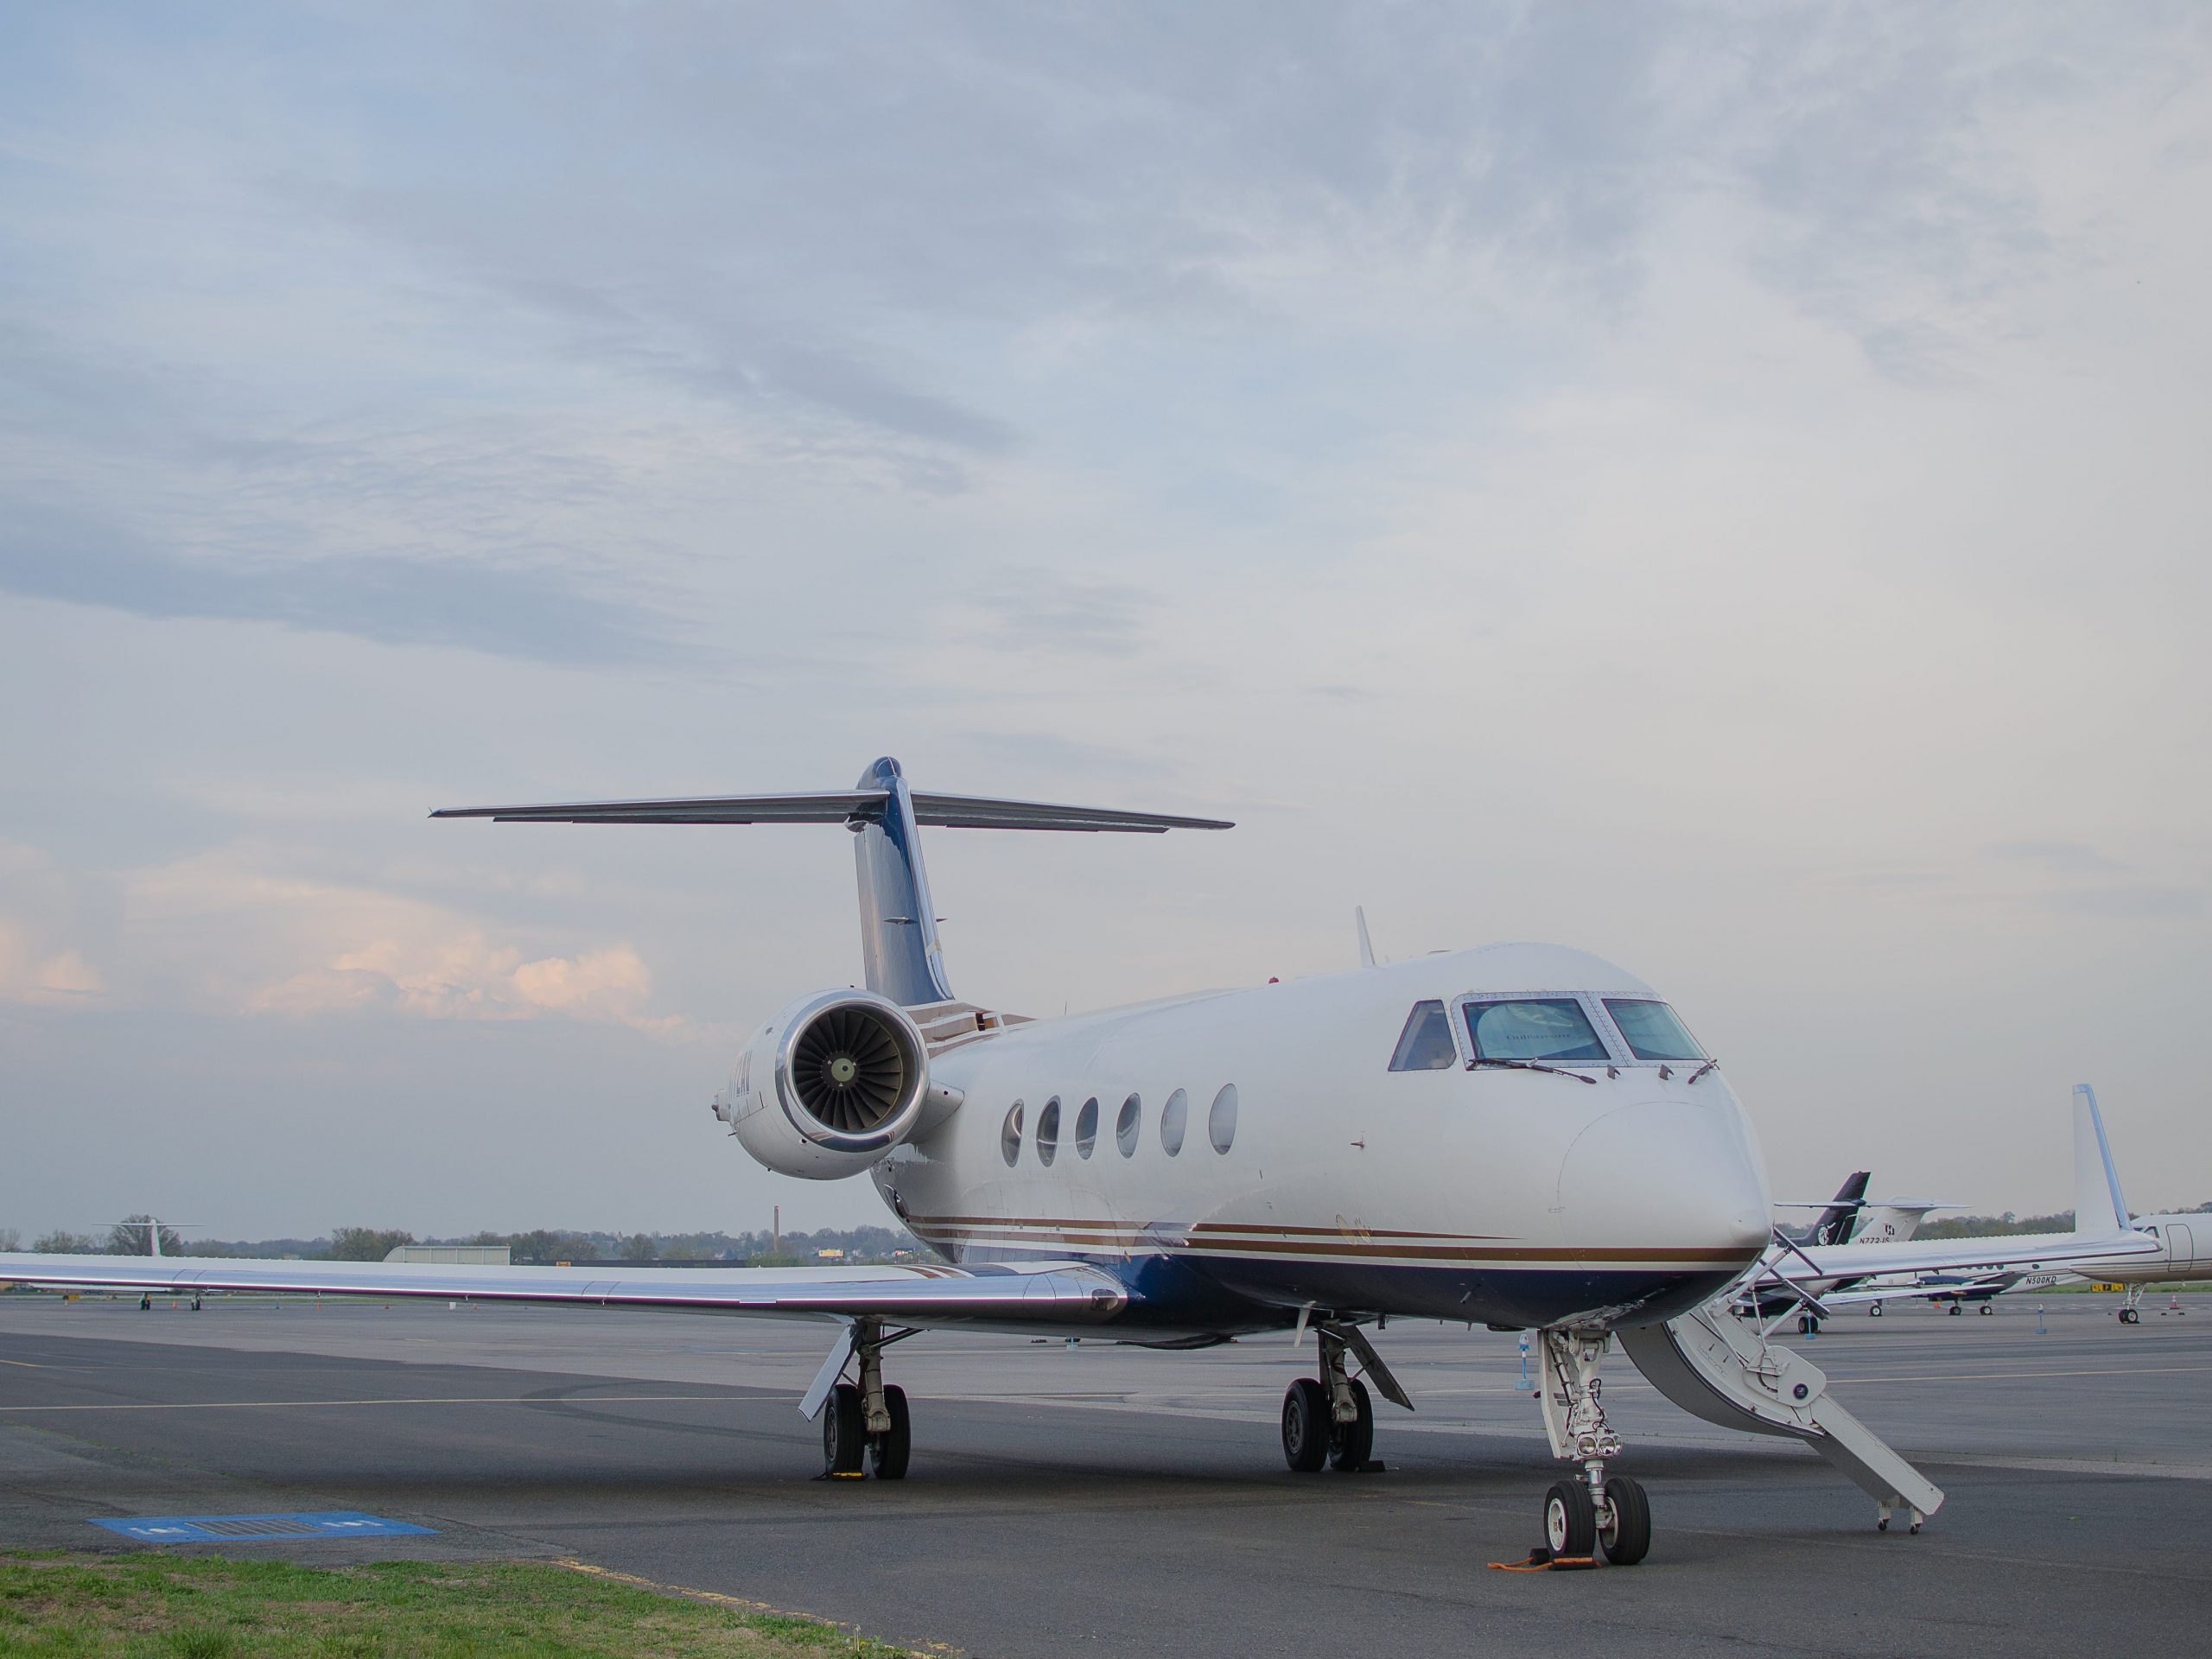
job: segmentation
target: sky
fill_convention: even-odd
[[[2212,1199],[2203,1010],[2212,1002],[2207,442],[2212,422],[2212,15],[2200,6],[1242,4],[45,5],[0,2],[0,1227],[81,1230],[149,1209],[220,1238],[385,1227],[708,1229],[880,1221],[868,1185],[784,1180],[753,1166],[708,1115],[744,1033],[787,1001],[859,973],[849,839],[826,830],[432,823],[430,808],[498,801],[843,787],[886,753],[922,788],[1223,816],[1234,832],[1148,838],[925,832],[953,985],[966,998],[1035,1015],[1351,966],[1357,904],[1386,957],[1520,938],[1588,948],[1656,983],[1725,1063],[1785,1198],[1818,1198],[1860,1166],[1877,1190],[2028,1213],[2070,1202],[2069,1085],[2094,1082],[2136,1209]]]

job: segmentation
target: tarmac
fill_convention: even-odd
[[[1419,1409],[1378,1405],[1377,1474],[1294,1476],[1282,1467],[1275,1427],[1282,1389],[1313,1360],[1283,1337],[1185,1353],[956,1332],[926,1333],[888,1351],[887,1373],[911,1395],[916,1449],[906,1482],[821,1481],[817,1431],[794,1408],[829,1344],[825,1325],[601,1310],[211,1299],[206,1307],[0,1294],[0,1547],[127,1548],[93,1516],[354,1510],[435,1529],[430,1537],[222,1544],[222,1553],[330,1562],[400,1557],[563,1559],[827,1618],[900,1645],[997,1656],[1094,1654],[1217,1659],[1314,1648],[1395,1656],[1544,1651],[1962,1656],[2205,1651],[2212,1612],[2212,1298],[2156,1293],[2133,1328],[2117,1323],[2108,1295],[2004,1298],[1989,1318],[1894,1305],[1883,1319],[1841,1316],[1808,1344],[1840,1400],[1943,1485],[1948,1500],[1920,1535],[1875,1532],[1872,1503],[1804,1448],[1702,1424],[1657,1397],[1623,1358],[1607,1367],[1605,1403],[1652,1501],[1656,1542],[1643,1566],[1576,1573],[1497,1573],[1538,1541],[1541,1495],[1554,1478],[1513,1335],[1398,1321],[1376,1338]]]

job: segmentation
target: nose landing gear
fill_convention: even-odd
[[[1600,1548],[1610,1564],[1631,1567],[1645,1559],[1651,1541],[1649,1498],[1641,1484],[1627,1476],[1607,1477],[1606,1461],[1622,1450],[1621,1438],[1608,1427],[1602,1406],[1599,1367],[1612,1342],[1610,1332],[1548,1330],[1542,1332],[1543,1377],[1539,1396],[1554,1458],[1582,1464],[1582,1477],[1554,1483],[1547,1495],[1544,1509],[1545,1539],[1555,1560],[1592,1558]]]

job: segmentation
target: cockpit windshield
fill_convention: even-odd
[[[1605,998],[1605,1006],[1634,1055],[1640,1059],[1659,1061],[1703,1061],[1709,1058],[1667,1004],[1655,1001]]]
[[[1607,1052],[1579,1002],[1570,997],[1489,1001],[1471,1001],[1465,1005],[1465,1018],[1477,1061],[1605,1062]]]

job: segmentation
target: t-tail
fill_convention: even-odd
[[[851,791],[444,809],[432,817],[487,817],[502,822],[729,824],[782,823],[842,823],[855,833],[863,960],[868,988],[906,1007],[955,1001],[945,967],[918,838],[919,826],[1096,832],[1160,833],[1171,829],[1229,830],[1230,822],[1164,814],[1058,805],[1000,798],[916,792],[910,788],[897,760],[886,756],[871,764]]]
[[[2075,1118],[2075,1232],[2101,1236],[2127,1230],[2131,1222],[2092,1086],[2078,1083],[2073,1089]]]

